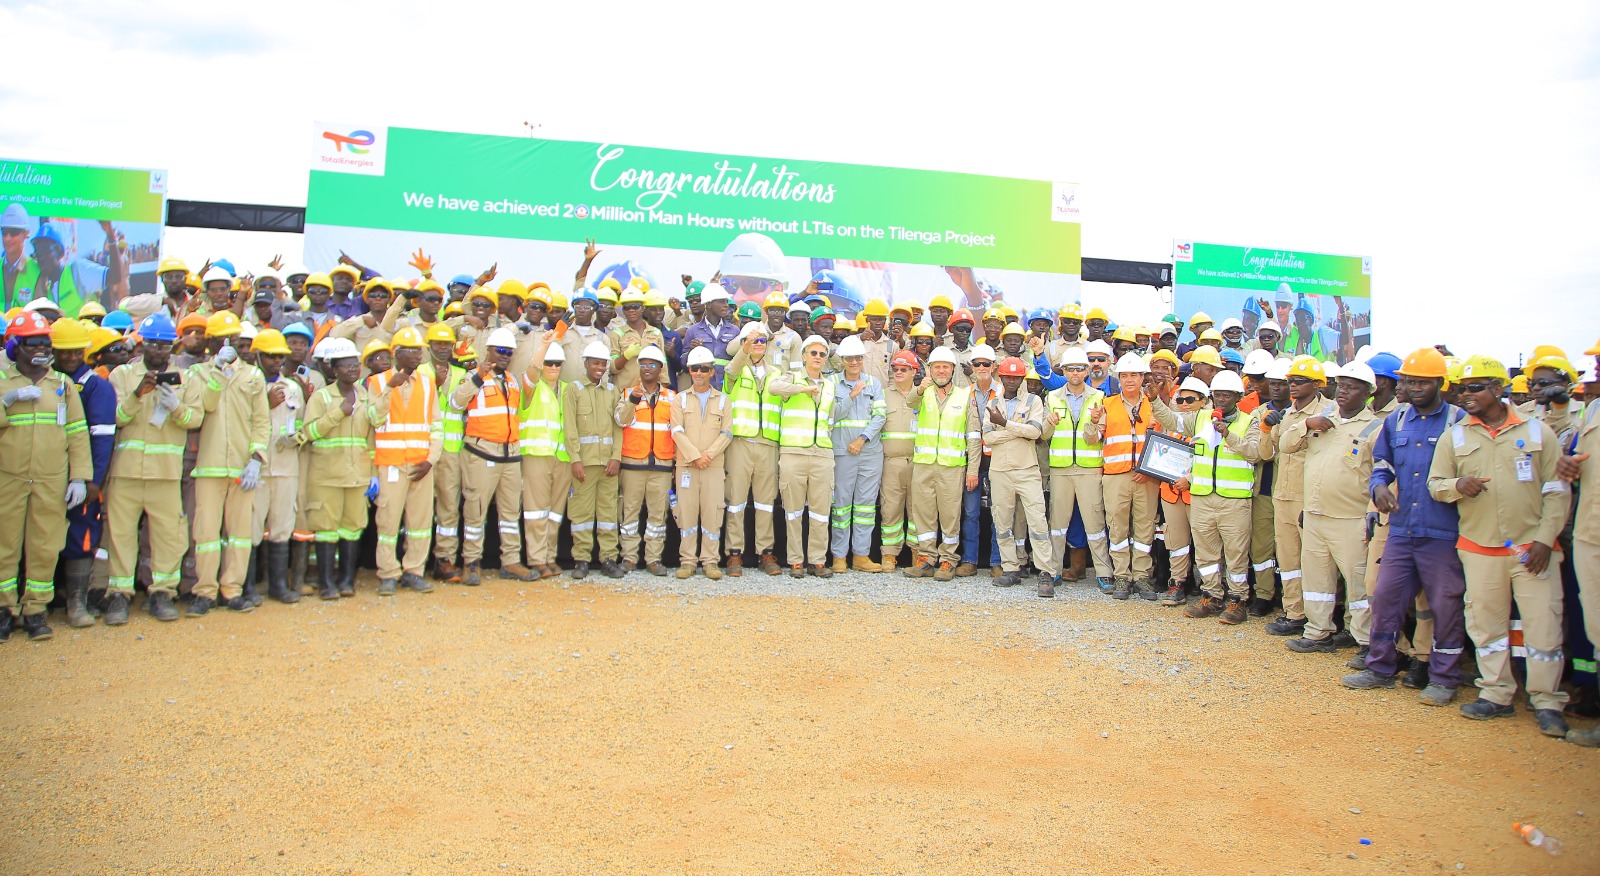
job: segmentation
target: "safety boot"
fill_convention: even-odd
[[[853,571],[872,573],[883,571],[884,568],[882,564],[871,561],[869,557],[861,556],[855,556],[851,562],[850,567]],[[836,568],[835,571],[843,571]]]
[[[892,572],[896,570],[898,562],[898,555],[886,553],[879,564],[879,570],[883,572]]]
[[[1184,585],[1176,581],[1172,581],[1169,585],[1165,594],[1160,601],[1163,606],[1175,607],[1185,605],[1187,601]]]
[[[305,594],[305,580],[308,562],[309,542],[294,540],[288,543],[287,576],[287,586],[294,594]]]
[[[341,540],[338,544],[338,558],[339,568],[338,589],[340,597],[349,597],[354,595],[354,582],[356,577],[359,560],[359,542],[352,540]]]
[[[954,567],[954,575],[960,577],[969,577],[975,575],[977,571],[977,567],[975,563],[962,562]]]
[[[113,592],[106,599],[104,611],[104,623],[111,626],[127,624],[129,616],[129,599],[127,595],[119,592]]]
[[[0,609],[0,642],[4,642],[8,640],[13,630],[15,619],[13,612],[9,609]]]
[[[1082,548],[1069,548],[1069,566],[1063,573],[1062,578],[1067,581],[1074,582],[1083,580],[1087,570],[1088,556],[1089,552],[1087,547]]]
[[[715,562],[708,562],[703,564],[704,572],[706,577],[711,580],[720,580],[723,576],[723,570],[717,566]]]
[[[763,572],[769,575],[777,575],[781,574],[782,570],[774,553],[771,550],[761,553],[760,563],[760,567]]]
[[[416,592],[421,593],[430,592],[433,588],[432,583],[428,581],[421,575],[410,573],[403,573],[399,581],[399,585],[411,589]]]
[[[843,557],[837,557],[832,560],[831,567],[832,572],[839,574],[845,573],[849,570],[848,561]]]
[[[448,583],[460,583],[461,577],[461,570],[450,560],[441,559],[436,562],[435,569],[435,578],[440,581]]]
[[[937,580],[947,582],[953,580],[958,574],[957,569],[960,567],[953,567],[949,561],[944,561],[940,563],[938,570],[933,573],[933,577]]]
[[[50,639],[53,635],[53,631],[47,622],[47,612],[42,611],[32,615],[23,615],[22,622],[30,641],[41,641]]]
[[[503,564],[500,570],[500,577],[503,578],[521,581],[529,581],[536,580],[539,576],[535,575],[532,571],[522,564],[518,563],[510,563],[508,564]]]
[[[727,575],[733,577],[742,577],[743,571],[743,558],[741,554],[731,554],[726,558],[725,567]]]
[[[696,568],[696,564],[692,562],[688,562],[680,565],[675,577],[681,580],[690,578],[694,575]]]
[[[1125,600],[1129,599],[1132,592],[1133,584],[1131,580],[1126,578],[1117,578],[1114,585],[1111,595],[1114,599],[1121,600]]]
[[[266,542],[263,547],[266,555],[268,586],[268,595],[275,600],[288,605],[299,601],[300,593],[289,585],[289,568],[291,545],[286,542]]]
[[[253,547],[249,555],[249,561],[242,585],[242,596],[251,603],[253,607],[259,607],[264,600],[262,595],[258,593],[255,586],[259,573],[259,560],[262,549],[258,547]]]
[[[1240,599],[1228,599],[1226,609],[1217,617],[1220,623],[1231,625],[1243,624],[1247,618],[1247,609],[1244,601]]]
[[[1401,681],[1402,685],[1408,688],[1419,690],[1424,689],[1429,683],[1429,660],[1412,658]]]
[[[471,561],[466,563],[464,570],[461,576],[461,583],[466,586],[479,586],[481,583],[481,566],[479,562]]]
[[[87,607],[87,590],[93,562],[92,558],[81,558],[61,561],[63,573],[67,606],[67,615],[69,626],[76,628],[92,626],[95,622]]]
[[[1150,580],[1141,578],[1133,581],[1133,587],[1141,599],[1148,601],[1155,601],[1159,599],[1162,594],[1158,594]]]
[[[1192,618],[1204,618],[1213,616],[1222,612],[1224,607],[1221,599],[1209,596],[1202,596],[1199,602],[1187,606],[1184,610],[1184,616]]]
[[[149,594],[146,603],[146,611],[158,621],[167,622],[177,621],[180,616],[172,594],[162,591],[157,591]],[[108,617],[111,612],[108,607]]]
[[[323,548],[317,551],[318,582],[320,586],[320,599],[325,600],[339,600],[339,594],[336,550],[331,543],[324,543]]]

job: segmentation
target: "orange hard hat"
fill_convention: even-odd
[[[1424,347],[1413,352],[1406,357],[1398,373],[1407,376],[1431,378],[1448,378],[1448,366],[1442,353],[1432,347]]]
[[[919,367],[919,362],[916,357],[911,351],[903,350],[894,355],[891,361],[891,367],[900,366],[915,369]]]
[[[999,377],[1025,377],[1027,370],[1021,359],[1014,357],[1008,357],[1000,363],[998,370]]]
[[[975,325],[975,320],[971,311],[965,308],[961,308],[954,311],[948,322],[952,326],[963,322],[971,326]]]

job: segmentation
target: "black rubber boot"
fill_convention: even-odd
[[[294,540],[289,543],[287,575],[287,584],[290,591],[298,595],[304,595],[305,578],[309,551],[309,542]]]
[[[320,598],[324,600],[336,600],[340,597],[338,585],[336,551],[332,543],[324,542],[317,552],[317,558],[318,578],[320,586]]]
[[[94,625],[95,621],[87,608],[87,591],[93,562],[92,558],[61,560],[62,572],[65,588],[68,625],[76,629]]]
[[[242,585],[242,597],[254,606],[262,605],[263,598],[256,588],[256,584],[259,574],[259,559],[263,549],[257,546],[252,548],[249,557],[249,561]]]
[[[0,609],[0,642],[4,642],[8,640],[13,630],[15,622],[15,616],[11,610],[7,609]]]
[[[354,583],[356,575],[359,557],[359,541],[341,540],[338,544],[338,564],[339,568],[338,587],[339,596],[349,597],[354,595]]]
[[[289,588],[288,579],[291,545],[287,542],[267,542],[263,546],[266,557],[268,584],[268,595],[275,600],[287,604],[292,604],[298,601],[300,597],[298,590]]]
[[[113,592],[106,598],[104,614],[104,623],[109,626],[114,626],[126,624],[129,618],[129,599],[127,595],[120,592]]]
[[[24,615],[22,621],[30,641],[40,641],[50,639],[53,635],[53,631],[47,622],[47,613],[42,611],[32,615]]]

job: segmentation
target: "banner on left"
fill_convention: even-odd
[[[127,295],[155,291],[169,177],[166,170],[67,165],[0,158],[0,233],[3,237],[3,304],[6,311],[40,297],[52,299],[67,317],[75,317],[83,304],[95,300],[110,310]]]

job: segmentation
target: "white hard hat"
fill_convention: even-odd
[[[806,338],[802,346],[802,350],[814,346],[820,346],[826,350],[829,346],[829,342],[820,335],[813,334]]]
[[[1130,351],[1117,360],[1116,367],[1118,374],[1129,374],[1133,373],[1148,374],[1149,368],[1145,360],[1136,353]]]
[[[1356,352],[1352,361],[1365,364],[1377,351],[1370,345],[1362,345]]]
[[[286,279],[295,276],[309,276],[310,272],[307,268],[302,265],[296,265],[284,271],[283,276]]]
[[[316,352],[316,357],[329,361],[346,358],[360,358],[360,352],[351,340],[343,338],[328,338],[318,345]]]
[[[986,343],[981,343],[973,347],[968,360],[979,359],[993,362],[997,360],[997,356],[995,351],[991,346]]]
[[[586,359],[599,359],[609,361],[611,357],[611,353],[607,344],[601,341],[592,341],[582,350],[582,357]]]
[[[1330,373],[1326,375],[1330,378],[1337,376],[1351,378],[1365,382],[1370,387],[1375,385],[1375,375],[1371,368],[1363,362],[1351,362],[1340,369],[1337,375]],[[1329,368],[1326,364],[1325,371]]]
[[[798,312],[809,316],[811,309],[804,301],[796,301],[791,303],[788,309],[788,313],[792,314]]]
[[[933,364],[943,362],[953,366],[957,364],[953,352],[947,347],[940,346],[935,348],[929,356],[927,363],[930,367]]]
[[[1322,371],[1327,381],[1331,381],[1342,373],[1340,367],[1335,361],[1321,363]]]
[[[1179,390],[1185,390],[1197,393],[1204,397],[1210,396],[1210,387],[1198,378],[1191,375],[1185,378],[1179,386]]]
[[[760,321],[753,321],[744,325],[740,331],[736,341],[741,341],[753,335],[758,334],[764,337],[770,336],[770,333],[764,323]]]
[[[1172,324],[1163,322],[1159,327],[1156,327],[1160,336],[1172,335],[1177,336],[1178,334],[1176,327]]]
[[[1088,343],[1086,347],[1086,354],[1098,354],[1110,356],[1113,351],[1109,344],[1102,340],[1095,340]]]
[[[1064,350],[1057,365],[1064,367],[1071,365],[1076,365],[1087,366],[1088,363],[1087,356],[1083,348],[1079,346],[1070,346]]]
[[[1240,376],[1232,371],[1224,369],[1213,376],[1210,388],[1212,392],[1223,391],[1231,391],[1243,395],[1244,389]]]
[[[0,216],[0,227],[10,228],[31,229],[30,218],[24,206],[16,203],[8,205]]]
[[[1230,329],[1234,328],[1243,329],[1242,323],[1236,318],[1230,318],[1224,320],[1218,329],[1219,333],[1224,333]]]
[[[690,352],[687,358],[687,366],[705,365],[714,364],[714,357],[712,353],[708,348],[702,346],[694,349]]]
[[[1265,377],[1270,380],[1286,380],[1288,376],[1291,360],[1284,358],[1276,358],[1272,362],[1267,371]]]
[[[840,341],[837,350],[837,355],[841,357],[861,356],[865,356],[866,351],[863,343],[857,335],[849,335]]]
[[[725,301],[729,300],[729,296],[726,290],[719,284],[707,284],[701,292],[701,299],[702,303],[710,303],[716,301]]]
[[[282,279],[277,271],[269,266],[267,266],[254,273],[254,279],[258,281],[263,278],[268,277],[281,280]]]
[[[784,255],[780,247],[771,238],[759,233],[745,233],[736,237],[723,252],[719,264],[719,271],[722,277],[737,276],[760,278],[782,283],[786,281],[786,273],[784,269]]]
[[[514,349],[517,345],[517,338],[510,329],[502,326],[491,331],[484,342],[487,347],[509,348]]]
[[[60,315],[61,312],[60,307],[53,301],[48,298],[41,297],[33,299],[24,308],[25,311],[35,312],[50,311]]]
[[[1247,375],[1261,376],[1268,372],[1274,359],[1270,352],[1258,349],[1251,352],[1246,356],[1243,372]]]
[[[638,357],[638,361],[642,363],[647,360],[656,362],[664,367],[666,364],[666,357],[660,347],[652,344],[641,351]]]
[[[232,284],[235,278],[221,267],[213,266],[206,270],[201,280],[201,285],[203,287],[214,281],[223,281]]]
[[[258,333],[257,327],[252,323],[245,321],[240,323],[240,332],[239,336],[241,339],[248,340],[254,339]]]
[[[564,363],[566,360],[566,354],[564,349],[559,343],[551,343],[544,352],[543,363]]]

